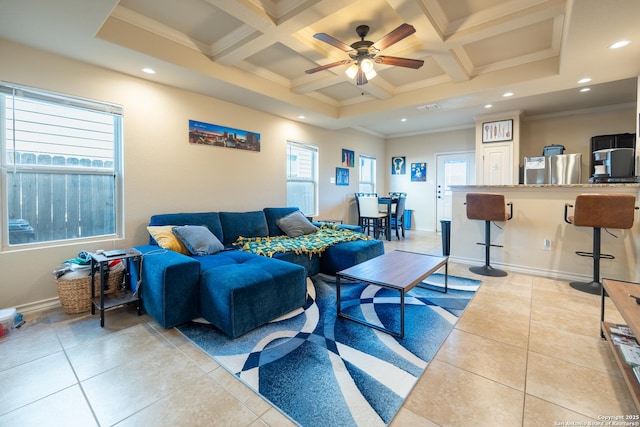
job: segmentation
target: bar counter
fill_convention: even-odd
[[[491,243],[505,247],[491,247],[491,265],[512,272],[519,272],[546,277],[568,280],[590,281],[593,273],[593,258],[577,256],[576,251],[593,252],[593,228],[579,227],[564,222],[565,203],[573,204],[579,194],[595,193],[618,194],[632,194],[636,196],[636,207],[639,203],[640,184],[636,183],[612,184],[588,184],[554,185],[547,184],[490,186],[478,185],[452,186],[451,251],[450,260],[473,265],[484,265],[484,247],[475,243],[484,241],[484,221],[466,219],[465,195],[470,192],[480,192],[504,194],[506,203],[513,202],[513,218],[509,221],[496,223],[501,229],[491,224]],[[601,252],[615,256],[614,260],[602,259],[600,265],[601,276],[617,280],[640,282],[640,270],[637,266],[640,246],[640,211],[636,211],[633,228],[626,230],[602,230]],[[551,240],[550,251],[543,248],[544,240]],[[569,215],[573,215],[573,209],[569,207]]]

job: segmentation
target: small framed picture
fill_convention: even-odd
[[[342,161],[341,165],[344,167],[348,167],[353,168],[355,164],[355,155],[354,151],[345,149],[342,149]]]
[[[349,170],[348,168],[336,167],[336,185],[341,186],[348,186],[349,184]]]
[[[396,157],[392,157],[391,174],[394,175],[402,175],[406,174],[406,158],[403,156],[394,156]]]
[[[485,143],[507,141],[513,140],[513,119],[498,121],[490,122],[486,122],[482,124],[482,142]]]
[[[422,181],[426,181],[426,177],[427,165],[426,163],[411,163],[411,181],[418,182]]]

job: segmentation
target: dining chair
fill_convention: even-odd
[[[406,197],[408,193],[404,192],[389,192],[389,197],[392,198],[394,204],[392,206],[392,214],[395,214],[396,205],[399,198],[402,197]]]
[[[362,216],[360,210],[359,198],[364,197],[377,197],[377,193],[373,193],[357,192],[356,194],[355,192],[356,205],[358,216],[358,224],[361,228],[362,226],[363,232],[364,232],[366,225]]]
[[[403,239],[405,237],[404,218],[405,207],[406,201],[406,193],[394,193],[398,194],[397,201],[392,205],[395,209],[392,210],[390,217],[390,228],[395,229],[397,239],[399,239],[399,230],[401,230]]]
[[[389,224],[388,220],[389,216],[387,213],[382,213],[378,211],[379,201],[378,195],[363,193],[356,193],[356,197],[359,219],[359,224],[367,235],[373,232],[374,237],[377,239],[381,231],[387,231]]]
[[[379,214],[383,215],[379,223],[381,227],[378,232],[384,232],[386,240],[391,241],[391,229],[390,224],[392,215],[392,211],[395,207],[396,201],[389,197],[378,197],[378,210]]]

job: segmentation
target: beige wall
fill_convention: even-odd
[[[485,240],[485,222],[478,220],[468,220],[466,216],[465,197],[468,192],[504,193],[506,203],[513,203],[513,218],[509,221],[490,224],[491,244],[502,246],[490,249],[490,265],[510,271],[568,280],[590,281],[593,276],[593,258],[577,256],[576,251],[593,252],[593,228],[575,226],[564,222],[565,204],[574,202],[579,194],[592,193],[616,193],[632,194],[638,199],[640,189],[638,185],[595,185],[587,184],[579,186],[486,186],[456,187],[453,192],[453,205],[451,247],[451,260],[467,264],[483,265],[485,261],[485,247],[475,244]],[[633,228],[624,230],[617,229],[601,230],[601,253],[613,255],[615,259],[600,259],[600,276],[619,280],[640,281],[640,271],[636,268],[640,247],[640,229],[639,216],[636,211]],[[543,240],[551,240],[550,250],[543,249]],[[570,217],[575,212],[570,207],[567,212]]]
[[[435,209],[436,195],[435,181],[436,177],[436,155],[458,151],[476,149],[476,141],[475,128],[468,129],[397,138],[387,140],[384,168],[388,178],[388,191],[404,191],[408,192],[407,209],[414,209],[413,216],[414,228],[425,230],[436,230],[436,213]],[[523,165],[525,157],[540,156],[545,145],[560,144],[566,147],[565,153],[582,153],[582,167],[583,183],[587,182],[589,172],[590,138],[596,135],[622,133],[635,133],[636,123],[636,105],[624,105],[600,111],[587,111],[549,117],[526,118],[526,115],[519,120],[519,166]],[[406,156],[407,165],[413,162],[427,161],[427,182],[410,182],[410,175],[390,175],[391,159],[395,156]]]
[[[624,133],[636,133],[636,105],[621,105],[616,108],[599,111],[583,112],[579,114],[563,115],[555,117],[526,119],[521,121],[520,155],[519,164],[522,168],[524,161],[524,157],[542,156],[544,146],[554,144],[564,145],[565,149],[565,154],[582,153],[582,182],[587,183],[590,176],[590,140],[591,136]]]
[[[436,230],[436,155],[474,149],[475,131],[472,125],[467,129],[397,138],[387,140],[385,163],[377,167],[383,168],[388,179],[388,188],[384,189],[379,186],[378,192],[383,194],[389,191],[407,192],[406,209],[413,209],[412,228],[423,230]],[[427,162],[427,182],[411,182],[410,169],[411,163],[420,163]],[[407,173],[403,175],[391,175],[391,158],[397,156],[406,156]]]
[[[0,80],[8,82],[121,105],[124,109],[124,133],[125,227],[123,240],[78,243],[23,250],[4,250],[0,252],[0,308],[18,306],[24,312],[49,304],[58,296],[51,272],[60,262],[76,256],[80,250],[108,249],[143,244],[149,240],[145,227],[151,214],[184,211],[256,210],[268,206],[286,206],[286,144],[288,139],[318,145],[320,154],[320,217],[342,218],[346,215],[348,195],[358,191],[357,167],[351,170],[350,186],[339,187],[329,182],[341,162],[341,149],[345,148],[384,159],[384,139],[351,130],[330,131],[302,124],[212,98],[150,82],[0,40],[0,56],[13,59],[3,62],[0,68]],[[189,118],[261,133],[261,151],[257,153],[218,147],[190,145],[187,139]],[[379,170],[378,181],[384,183],[384,170]]]
[[[378,158],[378,192],[403,191],[408,193],[407,208],[414,210],[413,227],[424,230],[435,230],[436,172],[435,155],[474,149],[475,136],[473,123],[466,129],[386,140],[353,130],[329,131],[302,124],[212,98],[150,82],[0,40],[0,56],[12,59],[1,63],[0,80],[91,99],[122,105],[125,113],[124,132],[125,221],[123,239],[113,241],[91,241],[33,249],[0,251],[0,308],[16,306],[24,312],[55,303],[57,295],[51,270],[62,261],[75,256],[79,251],[128,247],[145,243],[148,239],[145,227],[151,214],[182,211],[229,210],[247,210],[286,205],[285,149],[287,139],[316,144],[320,151],[320,217],[353,221],[351,200],[358,189],[358,166],[351,170],[350,186],[339,187],[329,182],[340,164],[342,147],[353,150],[356,155],[369,154]],[[636,111],[635,107],[618,111],[586,114],[521,122],[521,161],[524,156],[539,155],[544,145],[561,142],[572,153],[582,146],[585,151],[591,135],[636,131]],[[223,148],[191,145],[187,142],[188,119],[204,121],[261,133],[262,149],[259,154]],[[390,165],[392,156],[405,156],[408,164],[427,161],[427,182],[410,182],[410,174],[390,176]]]

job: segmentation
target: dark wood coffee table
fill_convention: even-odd
[[[419,286],[446,293],[448,289],[448,255],[443,257],[405,251],[395,250],[336,273],[337,315],[342,317],[373,328],[400,338],[404,337],[404,330],[405,294],[420,283],[427,277],[444,267],[445,271],[445,284],[443,292],[434,287]],[[396,332],[351,316],[341,311],[341,279],[344,279],[361,282],[399,291],[400,295],[400,331]]]

